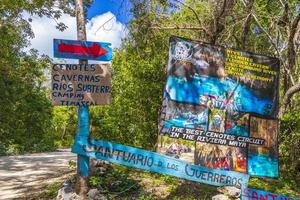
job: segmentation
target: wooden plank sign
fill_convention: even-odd
[[[81,155],[120,164],[127,166],[141,169],[185,179],[202,183],[218,186],[232,185],[237,187],[246,188],[249,180],[249,175],[232,171],[218,170],[190,164],[179,159],[153,152],[133,147],[102,140],[92,140],[88,141],[76,140],[75,141],[72,147],[72,152]]]
[[[102,105],[106,105],[111,103],[111,70],[109,64],[53,64],[52,69],[52,90],[51,94],[52,98],[52,105],[73,106],[85,106]]]

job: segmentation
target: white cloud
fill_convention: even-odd
[[[103,41],[112,43],[112,48],[119,47],[121,44],[121,38],[124,38],[126,35],[126,27],[122,23],[117,21],[115,16],[110,12],[108,12],[101,15],[99,15],[89,20],[86,26],[87,32],[87,39],[93,41]]]
[[[69,39],[76,40],[77,36],[76,29],[76,18],[65,14],[64,13],[58,21],[64,23],[68,27],[65,31],[61,32],[55,28],[56,22],[52,19],[44,17],[40,18],[36,16],[30,16],[32,18],[31,26],[35,36],[31,41],[31,46],[28,48],[34,48],[38,50],[40,54],[45,54],[53,58],[53,38],[62,39]],[[87,34],[87,40],[91,41],[104,42],[108,42],[112,43],[112,48],[120,47],[121,43],[121,39],[126,36],[126,29],[125,25],[118,21],[117,21],[115,16],[110,11],[101,15],[96,16],[90,20],[88,22],[86,26]],[[24,14],[25,17],[29,17],[29,14]],[[99,29],[100,26],[104,24],[106,24]],[[72,60],[77,61],[78,60]]]

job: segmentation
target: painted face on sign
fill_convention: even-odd
[[[190,52],[190,48],[189,48],[188,44],[187,44],[183,42],[177,42],[174,50],[174,58],[177,60],[186,60],[191,56]]]
[[[218,114],[216,114],[213,119],[213,126],[216,128],[220,126],[222,121],[222,117]]]

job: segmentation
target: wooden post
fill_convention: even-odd
[[[75,189],[77,194],[79,195],[81,199],[85,199],[87,193],[89,189],[88,186],[89,164],[89,157],[78,155],[77,156],[77,177]],[[87,106],[80,106],[78,109],[78,131],[75,140],[81,143],[86,144],[88,140],[89,134],[89,107]],[[85,17],[84,12],[83,1],[81,0],[75,0],[76,15],[77,27],[77,39],[80,40],[87,40],[86,36]],[[79,64],[88,64],[87,60],[79,60]]]

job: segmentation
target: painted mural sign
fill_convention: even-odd
[[[101,141],[92,140],[88,142],[86,141],[79,141],[77,140],[72,147],[72,152],[75,153],[97,159],[105,160],[111,162],[154,172],[173,176],[185,179],[208,184],[217,186],[232,185],[242,188],[246,188],[249,180],[249,175],[236,172],[230,172],[193,165],[187,162],[160,154],[136,148],[101,140]]]
[[[276,117],[278,112],[279,78],[279,60],[275,58],[213,45],[205,44],[199,42],[176,37],[170,37],[169,60],[167,70],[167,80],[164,93],[164,98],[160,120],[160,132],[157,151],[168,156],[184,160],[192,164],[204,166],[210,168],[241,172],[256,176],[273,177],[278,177],[278,121]]]
[[[52,90],[51,94],[52,98],[52,105],[73,106],[86,106],[103,105],[110,104],[111,100],[111,70],[109,65],[101,64],[53,64],[52,69]]]
[[[241,199],[244,200],[296,200],[296,198],[292,198],[287,196],[281,195],[259,190],[250,188],[244,188],[244,190],[242,190],[242,195]]]
[[[53,43],[54,47],[54,57],[59,58],[81,59],[86,60],[110,61],[112,58],[112,51],[111,46],[110,48],[111,43],[99,42],[84,41],[76,40],[70,40],[54,39]]]

